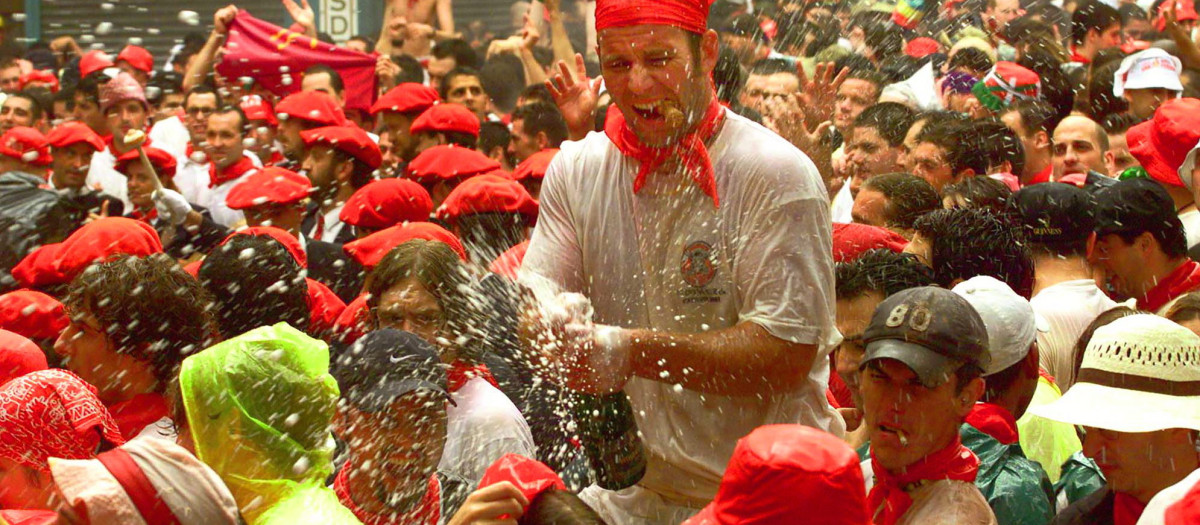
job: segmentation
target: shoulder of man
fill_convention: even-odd
[[[1053,488],[1045,471],[1039,464],[1027,458],[1018,444],[1006,445],[968,424],[964,424],[960,430],[964,446],[972,450],[981,461],[976,485],[995,513],[999,522],[1007,524],[1046,523],[1054,514],[1052,503]]]
[[[436,475],[441,486],[442,515],[446,522],[457,512],[473,489],[473,485],[467,480],[453,473],[439,470]]]

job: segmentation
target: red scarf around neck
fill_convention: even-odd
[[[1122,492],[1114,492],[1113,517],[1113,521],[1114,525],[1135,525],[1145,511],[1147,504],[1143,503],[1132,496]]]
[[[672,157],[678,157],[683,167],[704,193],[712,198],[715,207],[719,205],[714,169],[705,143],[715,134],[724,116],[724,111],[714,95],[705,114],[692,130],[671,146],[661,147],[644,146],[629,127],[623,114],[615,104],[611,105],[606,118],[605,133],[621,153],[638,161],[641,165],[635,177],[633,190],[636,194],[645,186],[647,176]]]
[[[158,216],[156,208],[151,208],[147,211],[143,212],[140,208],[136,208],[129,213],[128,217],[149,224],[153,225],[153,221],[156,220]]]
[[[250,171],[257,168],[250,159],[243,156],[239,161],[222,170],[218,170],[215,163],[211,163],[209,167],[210,180],[209,187],[213,188],[230,181],[235,180]]]
[[[995,404],[987,403],[976,403],[966,418],[966,422],[973,427],[990,436],[1006,446],[1019,442],[1019,436],[1015,418],[1008,410]]]
[[[1156,286],[1147,292],[1144,300],[1138,302],[1139,307],[1152,312],[1156,312],[1176,298],[1200,287],[1200,263],[1189,259],[1158,282]]]
[[[473,366],[461,360],[456,360],[451,366],[447,373],[447,383],[449,391],[453,393],[458,391],[465,386],[467,382],[476,377],[481,377],[493,386],[498,388],[498,384],[485,364],[478,364]]]
[[[127,401],[120,402],[107,407],[110,413],[116,422],[122,436],[127,440],[133,439],[145,428],[170,415],[166,400],[162,395],[155,393],[137,394]]]
[[[871,452],[871,463],[875,478],[875,483],[868,496],[868,506],[874,516],[873,523],[877,525],[892,525],[898,522],[914,502],[904,489],[909,485],[921,481],[953,480],[967,482],[974,482],[979,468],[979,460],[971,451],[962,445],[957,435],[952,444],[923,458],[916,463],[908,466],[903,474],[892,474],[876,461],[873,448]]]
[[[431,475],[428,481],[425,493],[421,500],[409,511],[388,516],[375,514],[361,508],[351,499],[348,483],[348,474],[354,466],[348,461],[335,477],[333,488],[340,502],[348,509],[365,525],[437,525],[441,517],[441,505],[440,484],[437,480],[436,475]]]

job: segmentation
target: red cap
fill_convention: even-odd
[[[1190,488],[1182,498],[1167,508],[1164,514],[1164,523],[1177,524],[1191,524],[1200,523],[1200,482]]]
[[[148,147],[142,147],[159,177],[174,177],[177,167],[177,162],[174,156],[167,152],[158,148],[146,146]],[[124,174],[130,163],[136,162],[140,162],[140,157],[137,150],[135,149],[127,152],[118,157],[115,164],[114,169]]]
[[[393,248],[410,240],[419,239],[438,241],[445,243],[455,251],[463,261],[467,260],[466,253],[460,241],[455,235],[438,225],[427,222],[410,222],[396,225],[343,245],[344,252],[358,262],[367,270],[374,268]]]
[[[1126,137],[1130,154],[1136,158],[1152,179],[1167,185],[1184,187],[1178,172],[1188,154],[1200,141],[1200,99],[1188,98],[1170,99],[1158,107],[1152,119],[1134,126],[1127,131]]]
[[[1200,16],[1195,9],[1194,0],[1175,0],[1175,13],[1177,21],[1198,20]],[[1170,5],[1170,0],[1161,3],[1157,11],[1157,15],[1154,22],[1157,31],[1162,32],[1166,30],[1166,20],[1164,14]]]
[[[263,120],[272,126],[277,126],[278,122],[275,113],[270,103],[258,95],[247,95],[242,97],[240,104],[240,108],[245,115],[248,121]]]
[[[471,110],[459,104],[443,103],[432,106],[415,119],[410,128],[410,132],[414,134],[426,131],[433,132],[454,132],[465,133],[478,138],[481,126],[479,119]]]
[[[541,493],[551,490],[567,490],[563,481],[555,472],[543,463],[515,454],[510,453],[504,455],[487,468],[479,484],[479,488],[490,486],[498,483],[507,481],[516,487],[525,497],[527,501],[531,502]],[[505,514],[495,518],[501,520],[507,519],[509,515]]]
[[[488,173],[500,169],[500,163],[477,151],[470,149],[452,145],[439,145],[424,150],[407,165],[406,177],[423,184],[431,183],[437,180],[444,180],[471,176]]]
[[[316,144],[323,144],[348,154],[373,169],[377,169],[382,163],[382,153],[378,145],[358,126],[351,124],[342,126],[328,126],[301,132],[301,137],[306,145],[310,147]]]
[[[45,354],[34,342],[19,334],[0,328],[0,386],[10,380],[35,371],[46,370],[48,366]]]
[[[394,87],[377,100],[370,110],[372,115],[385,111],[404,113],[424,112],[432,106],[440,101],[440,97],[437,91],[430,87],[417,83],[407,82]]]
[[[149,51],[139,46],[128,45],[116,56],[116,61],[124,61],[129,63],[134,68],[150,74],[153,70],[153,57]]]
[[[462,216],[484,213],[515,213],[523,215],[531,224],[537,220],[538,204],[521,184],[513,180],[490,174],[471,177],[460,184],[447,196],[437,211],[437,218],[452,223]]]
[[[489,271],[509,278],[515,281],[518,277],[518,273],[529,245],[529,241],[525,241],[509,249],[502,254],[489,265]]]
[[[286,169],[277,167],[266,167],[254,173],[232,188],[226,198],[225,203],[230,209],[239,210],[267,204],[290,204],[300,202],[308,196],[312,188],[311,183],[308,178]]]
[[[738,441],[714,500],[698,514],[685,521],[682,525],[721,525],[743,523],[803,523],[813,525],[862,525],[870,523],[867,509],[864,478],[857,455],[845,442],[830,434],[805,425],[763,425]]]
[[[31,339],[56,339],[69,323],[63,304],[49,295],[33,290],[17,290],[0,296],[0,329],[8,330]]]
[[[307,268],[307,259],[306,254],[297,238],[290,233],[280,228],[268,226],[259,226],[257,227],[250,227],[235,231],[222,240],[218,246],[224,245],[236,236],[266,236],[272,238],[283,246],[293,257],[300,267]]]
[[[310,312],[310,319],[309,332],[317,334],[331,334],[337,329],[337,321],[346,309],[346,305],[327,285],[310,278],[306,278],[308,296],[307,301]]]
[[[42,246],[25,257],[12,271],[12,275],[22,287],[37,288],[68,283],[93,263],[102,262],[112,256],[122,254],[143,257],[163,251],[160,239],[153,227],[142,221],[121,217],[106,217],[83,225],[62,242]]]
[[[49,145],[55,148],[64,148],[76,143],[82,142],[91,145],[97,152],[105,149],[106,145],[103,139],[86,125],[77,121],[72,121],[60,124],[50,131],[46,137]]]
[[[36,83],[47,84],[51,93],[57,93],[60,88],[59,80],[53,71],[43,70],[34,70],[21,76],[19,80],[19,90],[24,90],[29,84]]]
[[[102,51],[98,50],[94,50],[86,53],[80,58],[79,65],[80,74],[81,78],[86,77],[92,73],[106,68],[113,67],[114,63],[110,57]]]
[[[916,58],[923,58],[931,54],[938,53],[941,49],[940,44],[934,39],[927,37],[918,37],[910,41],[904,46],[904,53],[909,56]]]
[[[908,241],[900,235],[884,228],[856,223],[834,223],[832,235],[833,239],[833,254],[835,262],[849,262],[856,259],[865,252],[873,249],[884,248],[899,253],[907,246]]]
[[[369,294],[363,293],[348,304],[336,321],[334,331],[343,344],[351,344],[368,332],[372,330],[369,310],[366,301]]]
[[[549,148],[538,152],[532,155],[523,161],[515,168],[512,178],[519,181],[531,177],[536,179],[540,179],[544,178],[547,168],[551,161],[560,150],[556,148]]]
[[[36,166],[46,166],[52,163],[48,141],[42,133],[31,127],[18,126],[11,129],[0,136],[0,154]]]
[[[410,180],[393,178],[372,181],[356,191],[346,202],[339,216],[341,222],[362,228],[381,229],[405,222],[417,222],[428,221],[433,209],[432,199],[427,191],[420,185]]]
[[[279,118],[296,118],[306,120],[327,126],[345,126],[349,124],[342,108],[330,95],[317,91],[300,91],[287,96],[278,103],[275,109]]]
[[[597,0],[595,10],[595,27],[598,32],[611,27],[623,27],[639,25],[662,25],[676,27],[697,34],[704,34],[707,29],[707,22],[709,10],[712,0],[658,0],[654,2],[647,2],[643,0]]]

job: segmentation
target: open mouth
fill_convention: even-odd
[[[645,120],[657,120],[663,118],[663,105],[660,101],[655,103],[643,104],[634,104],[633,107],[634,112],[641,118]]]

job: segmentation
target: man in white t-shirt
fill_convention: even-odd
[[[205,154],[211,162],[209,171],[208,190],[202,194],[201,202],[195,203],[201,206],[207,208],[214,222],[231,229],[244,220],[243,212],[229,208],[226,202],[226,198],[231,190],[241,182],[258,170],[256,163],[244,153],[245,115],[237,108],[227,107],[217,110],[208,117],[204,150]]]
[[[701,510],[713,497],[737,440],[764,423],[801,423],[841,434],[845,426],[825,398],[829,373],[828,355],[835,341],[830,217],[827,195],[812,161],[778,135],[718,106],[709,80],[719,51],[715,32],[706,30],[707,2],[670,0],[653,11],[632,0],[600,0],[596,7],[600,62],[613,102],[604,133],[590,133],[582,141],[566,143],[548,168],[541,196],[541,212],[521,272],[521,281],[535,290],[541,305],[552,312],[566,303],[560,292],[586,295],[599,325],[542,314],[542,327],[567,340],[560,350],[542,349],[559,367],[560,379],[568,388],[599,394],[623,390],[629,397],[647,456],[647,472],[638,485],[615,493],[592,486],[582,496],[611,523],[677,523]],[[574,133],[594,113],[596,85],[557,77],[552,91]],[[584,79],[582,57],[576,57],[575,79]]]
[[[110,81],[101,85],[99,89],[100,109],[105,118],[112,133],[106,149],[93,155],[86,182],[89,187],[100,186],[101,191],[120,199],[126,209],[133,209],[127,194],[126,177],[115,170],[116,158],[133,149],[125,143],[126,134],[133,130],[144,131],[149,113],[149,108],[142,86],[127,73],[120,73]]]

